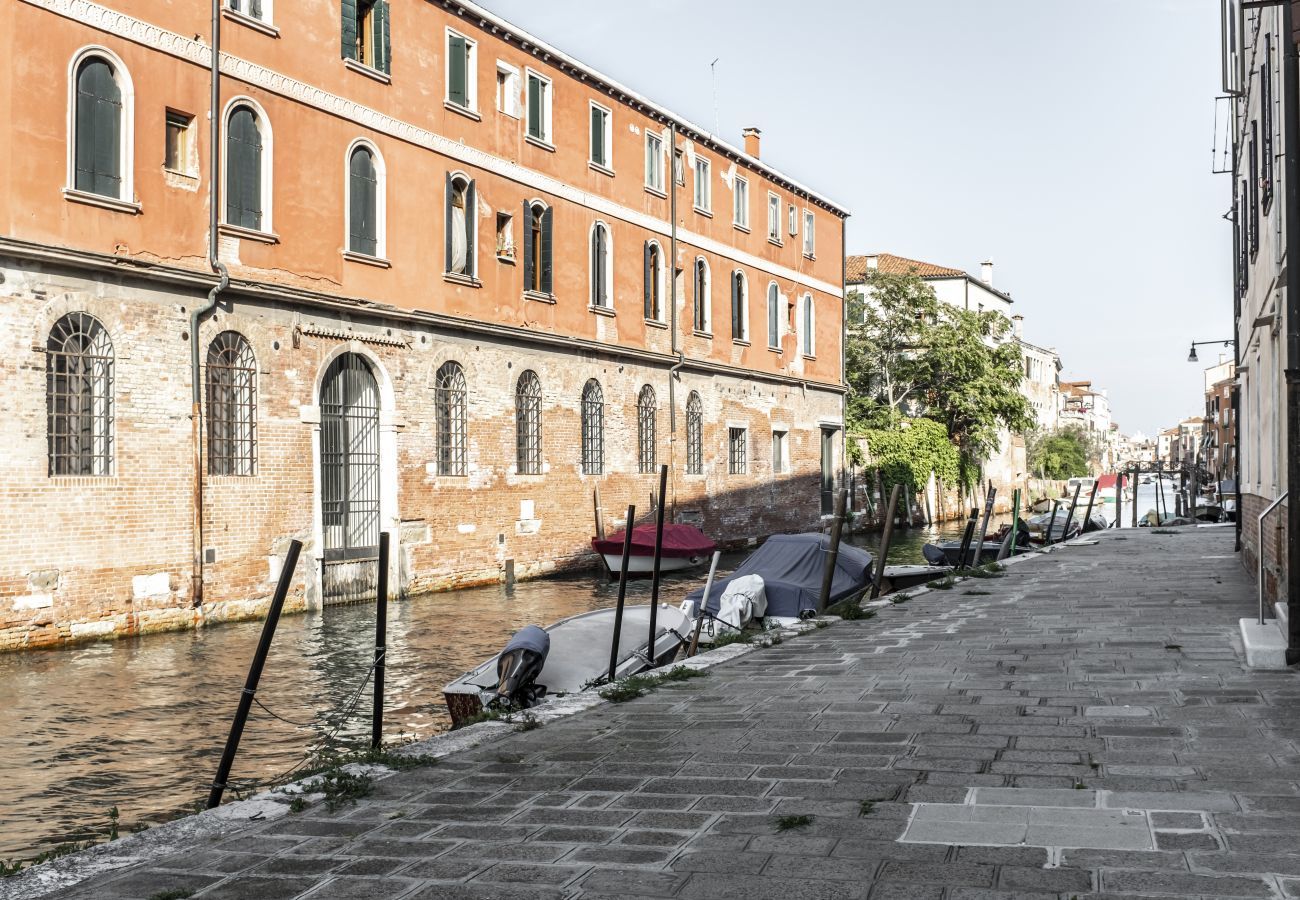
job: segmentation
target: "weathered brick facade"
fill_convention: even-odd
[[[1271,605],[1278,602],[1285,602],[1287,558],[1287,506],[1285,502],[1274,509],[1264,521],[1263,538],[1263,578],[1265,601],[1271,611]],[[1273,500],[1243,491],[1241,498],[1241,565],[1255,578],[1259,573],[1260,554],[1259,541],[1259,517]]]

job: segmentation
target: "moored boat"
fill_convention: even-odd
[[[680,571],[700,564],[705,561],[716,548],[716,543],[695,526],[684,524],[664,524],[660,568],[662,572]],[[628,574],[643,575],[652,574],[656,526],[647,524],[633,527],[631,549],[628,563]],[[602,556],[609,571],[615,573],[621,570],[625,531],[621,530],[604,537],[592,539],[592,548]]]

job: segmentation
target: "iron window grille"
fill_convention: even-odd
[[[583,475],[603,475],[604,462],[603,445],[604,439],[603,392],[598,381],[591,379],[585,384],[582,395],[581,416],[581,457]]]
[[[526,370],[518,380],[516,390],[517,466],[518,474],[537,475],[542,473],[541,432],[541,386],[537,375],[531,370]]]
[[[108,334],[99,321],[87,313],[75,312],[62,316],[51,329],[46,348],[48,472],[50,476],[108,476],[112,474],[114,457],[113,348]]]
[[[208,474],[216,476],[250,476],[255,474],[256,456],[256,362],[250,345],[242,335],[232,330],[217,335],[208,348],[206,369],[208,442]]]
[[[453,360],[441,365],[436,374],[435,408],[438,475],[448,476],[466,476],[466,410],[467,396],[466,381],[462,367]]]
[[[703,422],[702,403],[698,392],[692,391],[688,398],[686,416],[687,452],[687,474],[702,474],[703,468]]]
[[[729,428],[729,474],[745,474],[747,470],[747,430],[743,428]]]
[[[656,464],[656,395],[651,385],[644,385],[640,392],[638,399],[638,467],[640,474],[654,473]]]

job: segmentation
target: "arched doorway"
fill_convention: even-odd
[[[377,381],[369,363],[357,353],[345,353],[336,358],[328,367],[321,386],[321,444],[322,602],[337,603],[373,600],[376,596],[380,526],[380,397]]]

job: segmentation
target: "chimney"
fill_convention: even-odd
[[[1014,336],[1019,339],[1023,337],[1023,323],[1024,315],[1016,314],[1012,316]]]
[[[992,288],[993,282],[993,270],[994,264],[992,260],[986,260],[981,265],[981,281]]]
[[[756,159],[760,158],[760,148],[761,132],[759,128],[751,126],[743,129],[742,133],[744,140],[746,154]]]
[[[870,255],[866,257],[865,265],[866,264],[866,269],[873,270],[878,268],[878,256]]]

